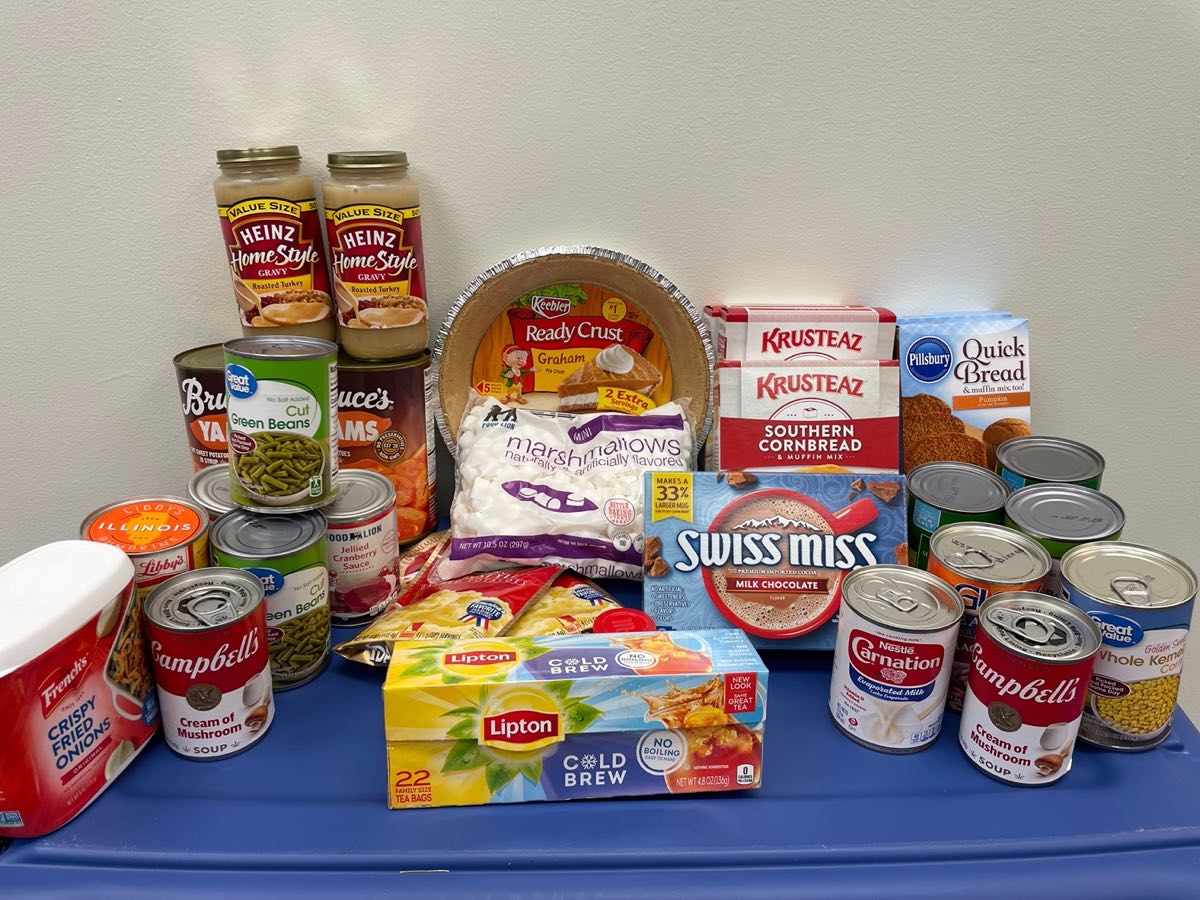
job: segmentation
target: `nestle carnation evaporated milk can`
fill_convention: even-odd
[[[959,733],[960,744],[973,764],[996,779],[1015,785],[1038,786],[1054,783],[1068,773],[1095,658],[1101,642],[1100,632],[1094,621],[1070,603],[1043,594],[1023,591],[997,594],[985,604],[980,612]]]
[[[836,725],[851,739],[869,748],[894,753],[914,752],[930,745],[940,733],[958,628],[963,612],[963,598],[940,578],[906,566],[875,565],[853,571],[843,583],[829,704]]]

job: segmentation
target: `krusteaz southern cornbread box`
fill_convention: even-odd
[[[725,630],[506,638],[478,640],[406,642],[395,645],[383,690],[389,773],[388,802],[391,809],[750,789],[760,784],[768,672],[742,632]]]
[[[843,579],[852,570],[876,563],[908,563],[905,479],[899,474],[754,473],[737,472],[661,473],[646,474],[643,607],[661,628],[686,630],[735,626],[747,632],[756,647],[822,650],[833,649]]]

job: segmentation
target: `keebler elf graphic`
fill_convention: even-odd
[[[529,350],[515,345],[508,345],[502,351],[500,355],[502,366],[500,377],[504,384],[506,389],[505,395],[501,398],[501,402],[513,402],[521,404],[527,404],[524,394],[524,379],[534,373],[535,369],[531,362]]]

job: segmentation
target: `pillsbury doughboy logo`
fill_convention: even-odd
[[[1100,630],[1103,643],[1110,646],[1125,647],[1133,646],[1141,643],[1143,639],[1143,630],[1138,623],[1130,619],[1110,613],[1098,611],[1089,611],[1088,615],[1095,621]]]
[[[911,346],[905,356],[904,363],[910,375],[922,383],[933,383],[941,380],[949,373],[952,365],[953,355],[947,343],[938,337],[927,335],[916,340]]]
[[[226,384],[228,393],[239,399],[246,399],[254,395],[257,389],[257,380],[252,372],[243,366],[236,364],[228,364],[226,368]]]

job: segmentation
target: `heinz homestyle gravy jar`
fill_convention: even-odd
[[[295,145],[223,150],[216,152],[221,171],[213,186],[244,336],[289,335],[335,340],[335,329],[314,179],[300,168],[300,152]]]
[[[425,282],[418,183],[408,173],[407,153],[399,151],[332,152],[328,157],[330,177],[323,187],[327,235],[331,255],[340,344],[348,355],[363,360],[391,360],[423,352],[428,338]]]

